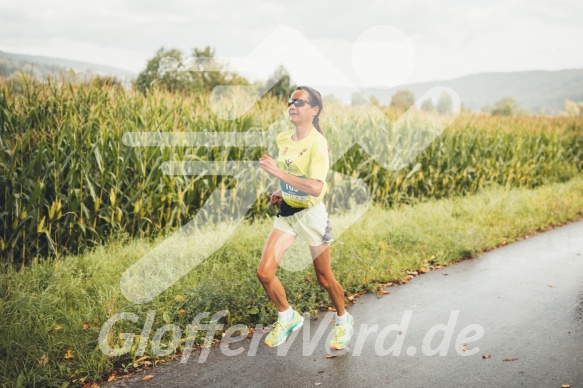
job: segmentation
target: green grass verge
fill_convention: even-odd
[[[119,280],[124,270],[162,240],[151,242],[119,238],[84,255],[47,261],[37,261],[18,270],[9,269],[0,274],[0,384],[10,386],[63,386],[75,380],[73,385],[105,378],[118,367],[129,371],[141,365],[135,362],[136,346],[126,355],[111,359],[100,351],[97,340],[102,324],[117,312],[131,312],[140,316],[137,323],[126,321],[114,327],[111,343],[123,344],[117,333],[140,333],[149,309],[157,311],[152,333],[164,324],[174,323],[184,330],[196,314],[207,311],[212,314],[225,308],[230,312],[224,322],[226,327],[239,323],[251,325],[272,323],[277,313],[254,274],[263,244],[272,224],[272,219],[239,226],[230,242],[153,301],[143,305],[133,305],[124,298],[119,289]],[[333,243],[332,252],[334,272],[348,295],[365,291],[374,292],[381,283],[408,281],[411,271],[425,271],[434,267],[448,264],[569,221],[583,218],[583,173],[568,182],[540,187],[532,190],[492,187],[473,196],[425,202],[389,210],[373,207]],[[297,310],[315,315],[320,308],[329,306],[327,292],[318,285],[312,267],[298,271],[278,270],[278,275],[286,288],[289,301]],[[332,224],[345,222],[351,215],[332,217]],[[146,352],[152,362],[155,357],[148,345]]]

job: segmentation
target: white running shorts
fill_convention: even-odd
[[[280,216],[275,218],[274,223],[274,228],[281,230],[299,237],[311,246],[318,246],[324,243],[329,243],[333,241],[331,225],[330,226],[329,217],[323,202],[311,207],[307,208],[287,217]]]

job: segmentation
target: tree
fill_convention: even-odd
[[[343,102],[337,97],[333,94],[328,94],[324,96],[323,97],[323,101],[326,106],[342,106],[343,104]]]
[[[402,90],[397,90],[395,94],[391,98],[390,106],[397,109],[405,111],[409,109],[415,102],[414,95],[412,91],[405,89],[400,89]]]
[[[377,106],[380,106],[380,103],[377,98],[373,95],[369,98],[369,101],[373,104]]]
[[[292,82],[290,76],[288,72],[283,65],[280,65],[268,79],[262,89],[262,94],[266,93],[276,97],[285,99],[289,98],[297,86]]]
[[[140,92],[145,93],[151,89],[156,84],[163,89],[171,91],[185,91],[192,87],[187,75],[177,70],[184,60],[182,52],[177,49],[172,49],[166,50],[162,47],[156,53],[147,63],[146,69],[139,73],[134,83],[134,87]]]
[[[431,98],[427,98],[429,99],[424,100],[421,105],[421,110],[427,112],[432,112],[436,109],[433,101]]]
[[[365,105],[367,103],[367,99],[362,93],[358,92],[354,92],[351,96],[351,105],[354,107]]]
[[[249,83],[245,78],[233,72],[228,71],[227,65],[218,63],[214,58],[214,50],[208,46],[203,49],[194,48],[190,58],[185,58],[182,52],[177,49],[166,50],[162,46],[148,62],[146,68],[138,76],[133,85],[139,92],[146,93],[155,85],[171,92],[207,92],[219,85],[248,85]]]
[[[448,114],[452,113],[453,109],[453,102],[452,98],[448,92],[444,91],[443,91],[439,97],[437,103],[437,111],[441,114]]]
[[[100,89],[107,88],[113,88],[117,90],[123,89],[121,81],[117,78],[113,76],[104,76],[98,75],[93,77],[89,83],[93,87]]]
[[[220,64],[214,57],[216,51],[209,46],[201,50],[194,47],[192,54],[192,60],[190,65],[185,67],[194,81],[195,89],[199,90],[210,91],[215,87],[221,85],[249,85],[248,80],[234,72],[228,71],[228,64]]]
[[[503,97],[495,103],[491,111],[491,115],[499,115],[510,116],[521,113],[524,113],[524,109],[520,107],[519,103],[511,97]]]
[[[579,102],[579,103],[573,101],[567,100],[565,100],[565,111],[560,114],[564,116],[575,117],[583,116],[583,102]]]
[[[31,76],[22,72],[12,74],[7,80],[8,87],[12,89],[12,92],[16,95],[21,95],[25,94],[27,90],[34,90],[34,85],[38,82]]]

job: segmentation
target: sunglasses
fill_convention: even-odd
[[[306,104],[310,104],[311,105],[310,101],[308,101],[301,99],[290,99],[288,102],[288,107],[292,105],[292,104],[296,107],[302,107]]]

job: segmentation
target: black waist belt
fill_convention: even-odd
[[[279,204],[280,210],[276,216],[278,217],[282,216],[283,217],[287,217],[292,215],[298,212],[307,209],[303,207],[295,207],[291,206],[288,204],[282,199]]]

